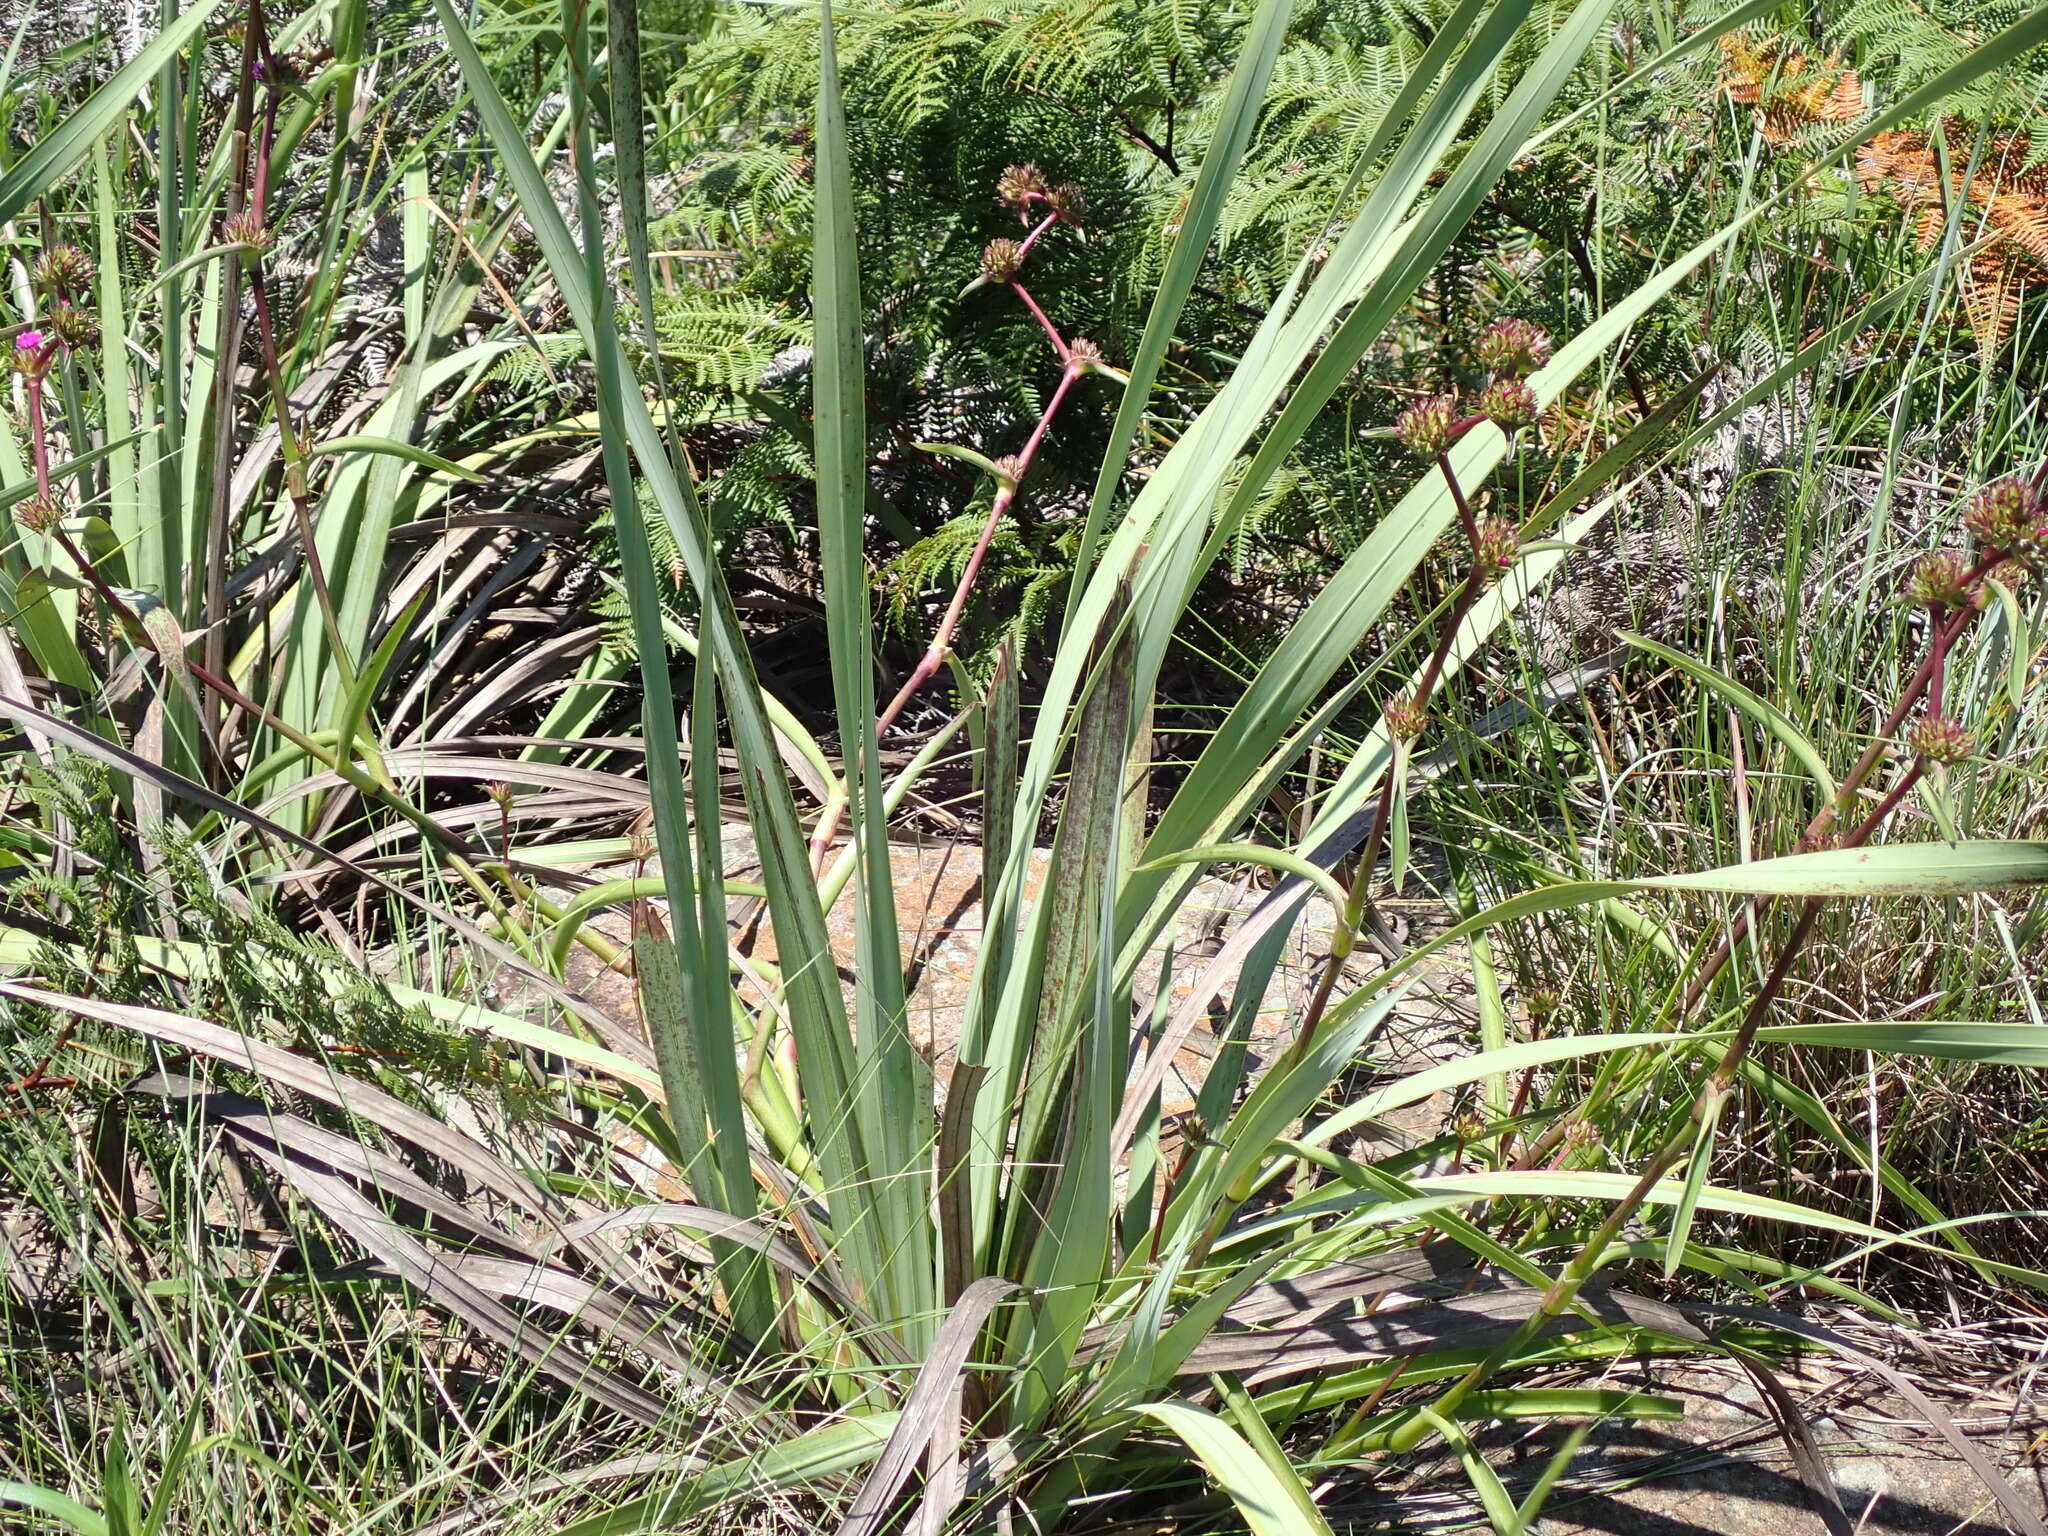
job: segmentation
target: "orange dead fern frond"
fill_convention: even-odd
[[[1855,121],[1868,109],[1858,72],[1842,66],[1837,55],[1816,63],[1805,52],[1781,38],[1757,40],[1735,32],[1720,39],[1723,56],[1721,87],[1733,103],[1758,108],[1764,139],[1775,147],[1791,143],[1813,126]]]
[[[2028,282],[2021,268],[1988,249],[1974,254],[1963,275],[1962,292],[1965,314],[1983,352],[1995,352],[2008,339],[2018,318],[2023,292]]]
[[[1982,134],[1975,126],[1951,118],[1943,123],[1940,140],[1925,132],[1893,132],[1876,136],[1860,150],[1856,171],[1865,190],[1885,190],[1912,220],[1918,245],[1928,250],[1940,239],[1959,200],[1978,213],[1962,230],[1969,240],[1991,235],[1991,242],[1972,254],[1960,277],[1965,314],[1982,350],[1994,350],[2010,335],[2027,289],[2048,284],[2048,169],[2028,166],[2028,139],[2021,133]]]

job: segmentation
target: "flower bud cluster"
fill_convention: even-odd
[[[31,268],[31,284],[41,296],[59,302],[75,300],[89,288],[95,276],[95,265],[84,252],[69,244],[58,244],[45,248]]]
[[[1078,224],[1086,212],[1086,200],[1081,188],[1074,182],[1051,184],[1036,164],[1029,162],[1008,167],[997,180],[998,201],[1028,221],[1032,217],[1032,204],[1042,204],[1063,223]]]
[[[1505,431],[1510,433],[1535,424],[1539,407],[1535,392],[1524,380],[1516,378],[1499,378],[1490,383],[1477,400],[1477,411]]]
[[[1496,580],[1512,566],[1520,547],[1520,531],[1517,525],[1503,518],[1489,517],[1478,520],[1473,552],[1475,564],[1488,584]]]
[[[990,282],[1007,283],[1013,280],[1021,270],[1024,258],[1023,250],[1018,242],[1004,237],[989,241],[983,252],[981,262],[981,275]]]
[[[1951,718],[1931,712],[1920,717],[1909,730],[1907,740],[1909,746],[1916,755],[1934,764],[1953,765],[1967,760],[1975,754],[1975,741],[1967,729]]]
[[[1411,695],[1403,692],[1387,702],[1384,707],[1384,719],[1390,735],[1393,739],[1404,742],[1412,742],[1421,736],[1426,726],[1426,709]]]
[[[1398,415],[1394,424],[1395,437],[1407,451],[1421,458],[1434,459],[1450,447],[1458,435],[1459,421],[1455,398],[1447,394],[1425,398],[1409,406]]]
[[[1505,317],[1495,321],[1482,333],[1475,347],[1475,355],[1482,367],[1495,378],[1521,378],[1541,367],[1548,359],[1552,347],[1547,331],[1520,317]]]
[[[1965,526],[1985,553],[2005,557],[2024,569],[2034,572],[2048,566],[2048,502],[2030,479],[2016,475],[1995,482],[1981,490],[1966,509]]]
[[[274,248],[277,242],[275,232],[252,210],[246,210],[223,224],[221,234],[225,243],[246,247],[253,256],[259,257]]]
[[[40,379],[46,375],[55,359],[58,348],[61,344],[53,333],[31,328],[17,334],[9,361],[14,371],[30,379]]]
[[[1520,317],[1504,317],[1495,321],[1479,336],[1474,355],[1489,375],[1489,383],[1478,399],[1478,412],[1509,434],[1535,424],[1540,402],[1526,380],[1528,374],[1541,367],[1550,356],[1551,344],[1547,331]]]
[[[68,509],[56,493],[39,491],[30,495],[14,507],[12,517],[17,526],[29,532],[44,533],[58,525],[68,514]]]
[[[1908,602],[1917,607],[1939,608],[1959,607],[1968,601],[1969,573],[1962,559],[1952,553],[1940,552],[1922,557],[1916,564],[1906,584],[1905,594]]]

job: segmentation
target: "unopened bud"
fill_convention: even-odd
[[[1106,360],[1101,348],[1091,340],[1076,337],[1069,345],[1069,361],[1083,371],[1092,371]]]
[[[1963,561],[1953,553],[1939,552],[1924,556],[1916,563],[1905,587],[1905,600],[1917,607],[1960,607],[1968,601],[1967,585],[1968,571]]]
[[[276,235],[252,209],[227,220],[222,228],[222,237],[225,243],[244,246],[259,256],[271,250],[276,244]]]
[[[1047,206],[1064,222],[1077,224],[1086,215],[1086,199],[1081,189],[1076,183],[1069,181],[1049,189],[1043,196]]]
[[[998,238],[989,242],[984,249],[981,261],[981,276],[992,282],[1007,283],[1013,280],[1021,269],[1025,255],[1018,242],[1005,238]]]
[[[1482,392],[1477,401],[1477,411],[1510,434],[1535,423],[1539,407],[1535,392],[1527,383],[1517,378],[1501,378],[1494,381]]]
[[[1963,518],[1970,533],[1986,551],[2005,555],[2029,567],[2039,563],[2044,553],[2048,553],[2048,512],[2033,485],[2021,476],[2010,476],[1985,487],[1971,502]]]
[[[1495,580],[1512,565],[1520,549],[1521,540],[1519,527],[1506,519],[1489,517],[1479,520],[1473,542],[1473,560],[1488,582]]]
[[[48,492],[36,492],[17,504],[14,510],[14,519],[20,527],[34,533],[45,533],[59,524],[68,514],[68,509],[56,494]]]
[[[1915,754],[1931,763],[1946,765],[1965,761],[1975,754],[1975,744],[1970,732],[1957,722],[1945,716],[1930,713],[1919,718],[1910,729],[1907,738],[1908,744]]]
[[[1045,178],[1036,165],[1028,163],[1010,166],[1002,174],[997,183],[998,200],[1005,206],[1023,213],[1032,199],[1045,197],[1048,189]]]
[[[44,319],[49,331],[68,348],[74,350],[94,346],[100,337],[97,322],[91,314],[70,303],[60,303],[52,308]]]
[[[1423,399],[1408,407],[1397,416],[1394,425],[1395,437],[1408,452],[1423,458],[1435,458],[1447,449],[1455,439],[1458,416],[1454,398],[1448,394]]]
[[[1423,734],[1427,721],[1426,709],[1408,693],[1402,693],[1389,700],[1384,707],[1384,719],[1390,736],[1397,741],[1412,742]]]
[[[31,282],[36,289],[47,295],[77,294],[89,286],[95,274],[94,263],[79,248],[67,244],[50,246],[38,257],[31,270]]]
[[[1522,376],[1542,366],[1550,355],[1551,343],[1547,332],[1529,321],[1516,317],[1506,317],[1495,322],[1480,336],[1474,352],[1482,367],[1497,375]]]

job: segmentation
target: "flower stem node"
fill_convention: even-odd
[[[999,489],[1015,493],[1026,471],[1027,465],[1019,455],[1005,455],[995,460],[992,465],[993,475]]]
[[[1010,166],[1002,174],[997,183],[998,200],[1005,206],[1022,214],[1028,212],[1028,206],[1033,200],[1045,197],[1049,186],[1036,164],[1028,163]]]
[[[982,254],[981,275],[988,281],[1007,284],[1015,279],[1023,264],[1024,254],[1019,242],[1005,238],[999,238],[989,241]]]
[[[1929,713],[1920,717],[1908,731],[1908,744],[1916,755],[1933,764],[1949,765],[1964,762],[1975,754],[1975,744],[1970,732],[1953,719],[1941,715]]]
[[[1129,374],[1109,365],[1100,347],[1088,339],[1076,338],[1068,346],[1067,367],[1075,375],[1095,374],[1115,380],[1123,384],[1129,384]]]
[[[1394,421],[1394,434],[1404,449],[1421,458],[1432,459],[1444,452],[1457,437],[1458,416],[1455,399],[1448,394],[1423,399],[1403,410]]]
[[[225,222],[222,229],[222,237],[225,243],[245,246],[258,257],[276,246],[277,237],[264,221],[252,211],[246,211]]]
[[[1384,719],[1390,735],[1397,741],[1412,742],[1422,735],[1427,723],[1426,708],[1406,692],[1389,700],[1384,707]]]
[[[54,492],[35,492],[15,506],[13,517],[18,526],[27,531],[35,533],[46,533],[61,523],[68,514],[68,508]]]
[[[1046,205],[1063,223],[1078,224],[1086,216],[1086,199],[1078,184],[1070,181],[1052,187],[1043,194]]]
[[[1473,545],[1474,563],[1488,582],[1496,580],[1513,564],[1521,546],[1521,535],[1517,525],[1503,518],[1489,517],[1478,520]]]
[[[45,320],[50,332],[68,349],[74,350],[94,346],[100,337],[96,320],[91,314],[68,302],[58,304],[50,310]]]
[[[1963,518],[1968,531],[1986,552],[2003,555],[2032,570],[2048,561],[2048,509],[2035,487],[2023,477],[2011,476],[1986,486],[1971,502]]]
[[[1479,337],[1475,350],[1477,360],[1489,373],[1499,377],[1519,378],[1542,366],[1549,359],[1551,344],[1547,331],[1520,317],[1506,317],[1496,321]]]
[[[1493,381],[1478,398],[1477,410],[1505,432],[1511,433],[1535,424],[1539,407],[1535,392],[1527,383],[1518,378],[1500,378]]]
[[[92,283],[95,273],[94,263],[77,247],[59,243],[44,250],[34,263],[31,272],[31,283],[41,294],[67,297],[80,293]]]

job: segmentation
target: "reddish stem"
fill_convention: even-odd
[[[1020,258],[1027,255],[1034,244],[1058,219],[1058,213],[1049,214],[1034,227],[1019,244],[1018,253]]]
[[[877,720],[876,733],[879,740],[916,693],[934,676],[944,661],[976,577],[1003,516],[1016,497],[1016,484],[1000,488],[940,625],[923,658]],[[1020,482],[1079,372],[1068,365],[1017,461],[1016,479]]]
[[[1063,363],[1071,357],[1070,348],[1029,293],[1020,282],[1013,280],[1008,284],[1039,323]]]
[[[51,487],[45,411],[43,392],[44,378],[40,373],[26,378],[26,385],[30,419],[30,435],[35,477],[39,496],[47,499],[52,495]]]

